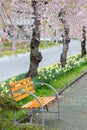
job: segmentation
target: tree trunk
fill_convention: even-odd
[[[60,58],[61,65],[63,68],[66,64],[67,57],[67,53],[69,48],[69,44],[70,40],[69,35],[69,27],[66,21],[65,16],[66,13],[64,9],[60,9],[62,10],[59,12],[59,18],[63,25],[64,31],[64,35],[62,35],[63,37],[63,47],[62,52]]]
[[[38,10],[38,5],[37,7],[38,2],[36,1],[32,1],[33,13],[35,19],[34,22],[33,27],[34,25],[33,30],[32,38],[30,46],[31,50],[30,57],[30,66],[28,74],[28,76],[33,77],[37,75],[39,73],[37,71],[39,63],[42,59],[41,52],[39,52],[40,37],[40,22],[39,17],[40,17],[37,10]]]
[[[81,31],[83,31],[81,43],[81,52],[82,58],[85,54],[86,56],[86,33],[85,26],[83,26],[83,30]]]
[[[65,43],[67,44],[63,43],[63,47],[62,52],[60,56],[61,67],[62,66],[63,68],[66,64],[67,54],[69,46],[69,43]]]

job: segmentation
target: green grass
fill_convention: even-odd
[[[49,83],[52,85],[58,90],[59,90],[67,86],[75,79],[79,76],[86,71],[87,71],[87,62],[83,64],[78,67],[67,72],[63,74],[57,79],[56,79]]]
[[[13,52],[11,51],[4,51],[2,54],[0,51],[0,57],[7,56],[8,54],[8,56],[13,54]]]
[[[60,43],[47,42],[42,42],[41,40],[39,48],[42,49],[51,47],[60,45]]]
[[[3,49],[0,53],[0,57],[14,54],[18,54],[25,53],[30,51],[30,47],[29,43],[22,42],[22,43],[17,42],[16,45],[16,52],[13,51],[12,43],[10,42],[4,42],[3,45]],[[40,42],[39,50],[40,49],[42,49],[55,46],[59,45],[59,43],[56,44],[52,42]]]

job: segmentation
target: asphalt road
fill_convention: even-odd
[[[30,54],[28,53],[24,54],[22,54],[14,56],[8,56],[1,58],[0,59],[0,81],[4,80],[5,79],[13,76],[16,75],[27,72],[29,68],[30,58]],[[51,63],[55,63],[55,62],[59,61],[61,52],[62,52],[62,43],[60,46],[46,49],[42,50],[41,51],[43,58],[40,64],[39,65],[40,69],[42,67],[44,67],[51,64]],[[74,41],[76,40],[72,41],[71,42],[69,47],[68,56],[71,56],[77,54],[81,52],[81,45],[79,41]]]

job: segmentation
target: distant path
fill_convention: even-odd
[[[16,75],[27,72],[29,68],[30,58],[30,54],[28,53],[24,54],[22,54],[15,56],[8,56],[1,58],[0,59],[0,81],[4,79],[4,78],[8,78],[13,76]],[[62,50],[62,44],[59,46],[55,47],[42,50],[41,51],[43,58],[39,66],[41,68],[56,62],[59,61],[61,52]],[[71,41],[69,49],[68,56],[70,56],[80,53],[81,46],[79,41],[73,40],[75,41]]]

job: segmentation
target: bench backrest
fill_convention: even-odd
[[[27,97],[28,95],[29,97],[29,94],[21,92],[18,92],[22,90],[23,91],[29,92],[28,91],[32,93],[33,95],[35,92],[35,91],[33,83],[30,77],[28,78],[27,78],[14,82],[13,82],[8,85],[11,93],[15,100],[18,101]]]

